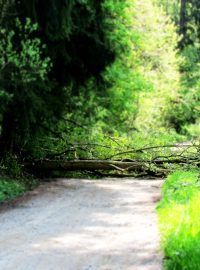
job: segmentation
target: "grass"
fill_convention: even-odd
[[[165,270],[200,270],[200,183],[197,171],[177,171],[168,177],[163,187],[162,191],[163,199],[159,204],[157,209],[158,211],[161,235],[161,241],[165,256],[164,263]]]
[[[24,173],[22,169],[22,165],[18,162],[17,158],[8,154],[5,158],[4,160],[5,161],[0,163],[0,203],[9,200],[13,199],[21,195],[26,191],[31,190],[37,186],[38,185],[38,181],[30,175],[26,173]]]
[[[25,192],[34,188],[38,185],[38,181],[36,179],[28,178],[14,179],[9,177],[3,176],[1,176],[0,179],[0,203],[5,201],[13,199],[21,195]]]
[[[16,180],[14,180],[6,178],[2,178],[1,180],[0,178],[0,202],[2,202],[6,200],[12,199],[20,195],[27,190],[26,185],[23,183]]]

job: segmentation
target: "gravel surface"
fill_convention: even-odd
[[[0,213],[0,270],[123,270],[161,270],[162,255],[159,251],[159,241],[155,208],[159,195],[162,180],[107,179],[99,180],[72,180],[63,179],[49,183],[44,184],[26,198],[18,201],[12,208]]]

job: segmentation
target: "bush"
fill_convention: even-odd
[[[10,199],[12,199],[26,191],[26,186],[22,183],[15,180],[15,181],[10,179],[4,178],[6,179],[0,179],[0,202]]]

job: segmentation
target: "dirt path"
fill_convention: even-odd
[[[114,180],[61,180],[41,186],[29,200],[18,203],[14,208],[0,214],[0,269],[5,270],[123,270],[161,270],[161,255],[159,255],[159,243],[155,210],[155,202],[159,195],[159,188],[162,183],[161,180],[148,181],[140,180]]]

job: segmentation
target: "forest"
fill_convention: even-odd
[[[108,176],[124,177],[131,176],[146,176],[167,178],[162,190],[163,198],[157,208],[162,238],[162,245],[165,255],[164,263],[167,270],[200,270],[199,260],[200,252],[199,212],[200,192],[199,187],[200,89],[200,2],[196,0],[78,0],[40,0],[0,0],[0,201],[5,201],[39,185],[37,179],[45,177],[74,176],[97,177]],[[173,218],[177,211],[177,219]]]

